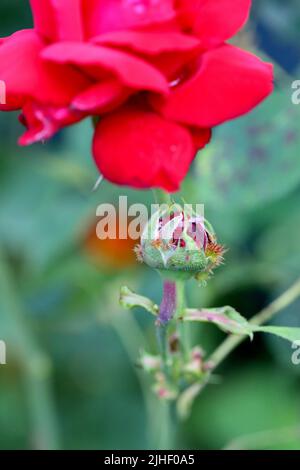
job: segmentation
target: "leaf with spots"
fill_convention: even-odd
[[[253,209],[260,205],[280,198],[294,190],[300,182],[300,167],[299,163],[300,143],[299,125],[300,121],[300,107],[293,104],[291,98],[292,93],[291,84],[287,83],[284,90],[275,91],[273,95],[255,110],[244,117],[224,125],[216,129],[214,141],[205,153],[200,154],[197,161],[197,182],[204,202],[214,207],[238,209]]]

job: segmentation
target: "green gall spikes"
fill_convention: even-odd
[[[136,254],[139,260],[151,267],[160,270],[163,276],[176,279],[188,279],[193,276],[200,281],[205,281],[212,272],[215,267],[221,264],[223,260],[224,248],[217,243],[215,234],[210,224],[205,220],[203,216],[198,214],[192,209],[190,205],[181,206],[177,204],[163,205],[151,218],[145,228],[141,238],[141,243],[136,248]]]

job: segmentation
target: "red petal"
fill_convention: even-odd
[[[131,90],[125,87],[119,82],[116,80],[112,79],[110,80],[104,81],[97,84],[93,85],[75,98],[72,103],[72,107],[84,112],[98,114],[114,110],[117,107],[124,103],[130,95]]]
[[[79,41],[83,39],[83,24],[81,0],[30,0],[31,6],[33,13],[35,29],[46,38],[52,40],[77,40]]]
[[[251,6],[251,0],[179,0],[179,8],[184,26],[193,31],[202,41],[203,45],[208,46],[214,46],[223,42],[233,36],[240,29],[244,26],[248,19]]]
[[[0,49],[0,80],[5,83],[6,91],[7,109],[12,108],[20,108],[24,101],[24,96],[32,91],[32,84],[37,85],[36,74],[35,68],[38,54],[41,48],[41,44],[33,30],[24,30],[16,33],[1,42]]]
[[[44,63],[40,58],[40,54],[44,46],[37,33],[33,30],[25,30],[16,33],[4,41],[0,46],[0,80],[4,81],[7,88],[8,106],[21,107],[25,99],[29,97],[48,104],[59,105],[67,104],[81,89],[89,83],[82,75],[68,67],[63,67]]]
[[[43,58],[54,63],[67,64],[73,64],[95,78],[100,79],[108,72],[112,73],[118,77],[124,85],[135,89],[156,91],[164,94],[168,92],[168,84],[164,76],[155,68],[143,60],[133,56],[125,52],[121,52],[107,47],[97,46],[81,43],[64,42],[60,44],[55,44],[45,49],[42,54]]]
[[[190,62],[198,55],[200,47],[200,41],[195,37],[172,31],[168,32],[158,32],[118,31],[99,36],[93,39],[94,43],[118,47],[135,52],[144,56],[146,60],[159,70],[171,81],[178,76],[183,66]]]
[[[173,0],[127,0],[123,1],[109,0],[90,0],[83,4],[86,29],[87,34],[89,37],[112,31],[123,30],[156,24],[170,21],[176,15],[173,6]]]
[[[34,23],[34,27],[37,32],[46,39],[55,40],[57,35],[56,25],[56,21],[54,13],[52,4],[52,0],[30,0],[30,3],[33,16]]]
[[[175,32],[150,32],[128,31],[119,31],[101,35],[94,38],[93,41],[98,44],[112,46],[117,46],[130,49],[130,50],[148,55],[155,55],[167,52],[180,52],[191,51],[199,49],[200,41],[196,38],[188,35]]]
[[[230,45],[224,45],[214,50],[208,51],[203,55],[199,68],[191,78],[174,88],[170,95],[163,100],[157,97],[151,97],[151,104],[162,113],[166,118],[187,124],[192,126],[208,128],[212,127],[230,119],[235,118],[248,112],[270,94],[273,88],[273,68],[271,64],[265,63],[255,56]]]
[[[20,117],[20,122],[26,126],[27,130],[19,140],[19,145],[29,145],[33,143],[46,140],[50,138],[61,128],[75,123],[86,117],[83,113],[76,112],[67,108],[54,108],[48,107],[32,102],[27,102],[23,108],[23,112]]]
[[[212,132],[211,129],[207,129],[193,128],[195,129],[191,129],[193,139],[195,146],[198,151],[204,148],[210,141],[212,136]]]
[[[96,129],[93,146],[93,152],[96,163],[103,176],[114,183],[131,186],[137,188],[145,188],[158,187],[171,192],[178,190],[181,182],[185,176],[195,155],[195,149],[191,135],[187,129],[177,124],[165,120],[156,114],[131,107],[126,107],[121,110],[108,116],[100,121]]]
[[[81,6],[82,0],[52,0],[53,7],[56,20],[58,35],[58,40],[71,40],[78,41],[83,40],[84,35],[83,30],[82,5]]]

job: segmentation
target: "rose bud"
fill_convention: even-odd
[[[145,228],[141,238],[141,243],[135,249],[138,259],[153,268],[158,269],[166,278],[186,278],[195,277],[196,279],[203,280],[207,279],[215,267],[221,264],[223,260],[224,248],[217,243],[216,237],[213,229],[203,216],[198,214],[192,209],[190,205],[185,205],[184,208],[177,204],[162,206],[151,218]]]

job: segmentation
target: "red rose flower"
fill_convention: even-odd
[[[3,110],[22,109],[21,121],[28,129],[19,141],[24,145],[49,138],[62,127],[75,123],[88,116],[99,116],[99,122],[96,128],[93,146],[94,158],[101,173],[110,181],[139,188],[159,187],[169,191],[177,190],[197,152],[210,140],[211,128],[225,121],[242,115],[261,102],[272,90],[272,66],[263,62],[255,56],[225,42],[243,26],[248,17],[251,0],[30,0],[34,21],[34,29],[20,31],[0,41],[0,79],[5,82],[7,89],[7,105],[0,105]]]

